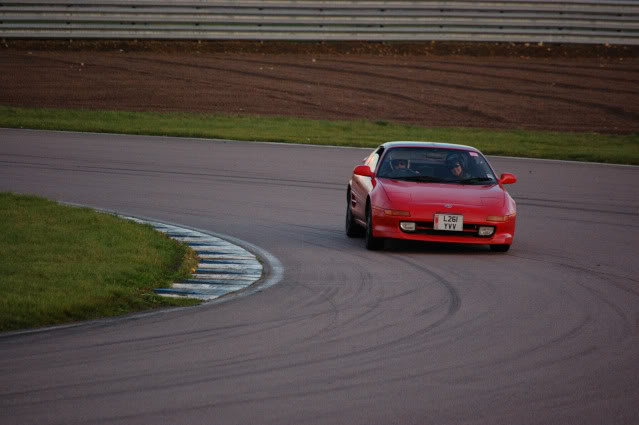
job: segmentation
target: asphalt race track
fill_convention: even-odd
[[[367,154],[367,150],[144,137],[9,130],[0,130],[0,191],[30,193],[229,235],[261,247],[282,261],[283,277],[279,284],[246,297],[234,297],[227,302],[145,316],[98,322],[50,331],[0,337],[0,424],[447,424],[638,424],[639,416],[639,167],[632,167],[502,158],[490,159],[498,172],[513,171],[520,181],[509,188],[519,206],[516,242],[507,254],[491,253],[486,247],[409,244],[390,244],[384,252],[367,252],[362,239],[347,239],[343,232],[346,183],[353,166]]]

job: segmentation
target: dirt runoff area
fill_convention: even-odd
[[[271,42],[13,41],[4,39],[0,45],[0,106],[83,108],[138,111],[175,111],[230,114],[284,115],[313,119],[385,120],[431,127],[467,127],[627,133],[639,132],[639,46],[585,46],[501,43],[315,43]]]

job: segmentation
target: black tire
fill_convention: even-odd
[[[508,244],[492,244],[491,243],[490,248],[493,252],[506,252],[510,249],[510,245]]]
[[[350,194],[349,192],[347,199],[346,217],[345,224],[345,232],[348,237],[352,238],[359,237],[363,236],[363,228],[355,222],[354,218],[352,214],[350,199]]]
[[[366,248],[369,250],[379,250],[383,248],[384,242],[383,238],[374,237],[372,230],[372,212],[369,206],[367,209],[366,220],[367,218],[367,225],[365,238],[366,242]]]

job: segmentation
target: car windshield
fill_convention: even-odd
[[[461,149],[422,147],[397,147],[386,150],[377,173],[377,178],[384,178],[429,183],[476,184],[482,185],[495,184],[497,180],[487,161],[480,153]]]

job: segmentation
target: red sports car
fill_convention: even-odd
[[[513,241],[516,219],[516,204],[503,186],[517,181],[513,174],[505,173],[498,178],[486,159],[479,150],[470,146],[424,142],[389,142],[381,145],[366,158],[363,165],[356,166],[347,188],[346,234],[350,237],[365,235],[366,247],[372,250],[382,248],[385,238],[469,244],[488,244],[493,251],[507,252]]]

